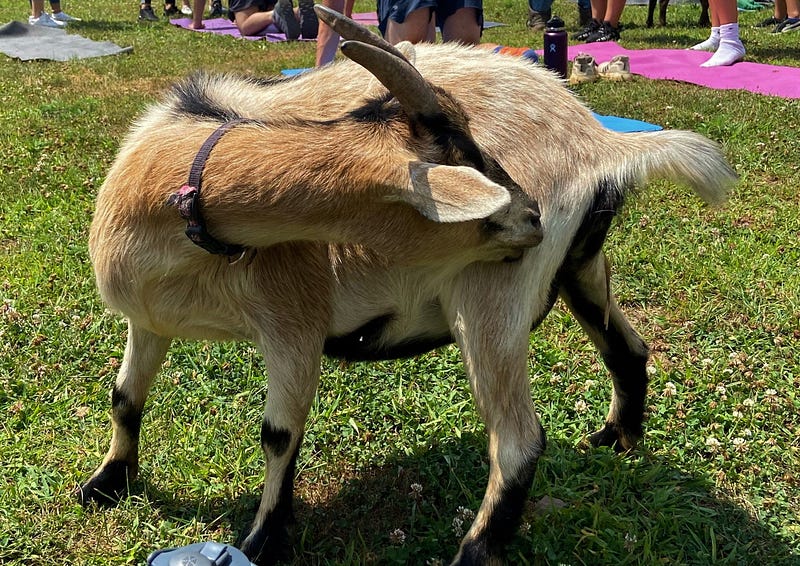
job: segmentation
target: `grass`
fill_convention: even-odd
[[[606,246],[614,264],[614,281],[622,307],[653,348],[647,430],[642,446],[629,457],[578,448],[583,437],[601,424],[609,399],[608,373],[577,324],[559,304],[530,341],[531,390],[550,440],[535,479],[523,528],[510,550],[510,564],[800,564],[800,277],[800,208],[797,127],[800,122],[800,101],[639,78],[626,84],[602,82],[581,86],[578,93],[594,110],[697,131],[721,142],[742,179],[726,208],[709,211],[683,189],[655,181],[621,215]],[[110,439],[108,392],[121,359],[126,324],[104,309],[94,289],[86,244],[94,197],[129,123],[174,80],[198,68],[266,75],[313,64],[313,44],[246,42],[137,23],[135,2],[66,2],[66,10],[85,19],[71,28],[89,38],[135,47],[131,55],[61,63],[0,59],[0,458],[0,563],[12,565],[141,563],[153,549],[211,539],[232,543],[253,516],[263,472],[257,432],[268,384],[257,352],[247,344],[176,343],[153,392],[143,426],[142,470],[129,498],[110,511],[83,510],[69,494],[99,463]],[[471,401],[457,350],[451,347],[412,360],[348,366],[325,361],[322,384],[309,421],[297,479],[298,522],[294,538],[295,564],[424,564],[449,560],[480,501],[487,476],[484,432]],[[623,15],[625,48],[684,47],[703,39],[708,31],[694,27],[697,6],[671,6],[669,28],[644,29],[645,7],[629,6]],[[772,35],[753,26],[772,11],[741,15],[742,32],[751,61],[798,66],[796,34]],[[525,8],[518,0],[486,0],[486,18],[510,24],[484,33],[487,42],[539,46],[542,37],[524,30]],[[25,4],[0,6],[0,21],[24,20]],[[559,0],[553,9],[574,24],[575,6]],[[371,11],[372,4],[360,0],[357,11]]]

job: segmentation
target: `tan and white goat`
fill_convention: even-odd
[[[285,542],[292,505],[293,475],[305,421],[316,391],[322,354],[355,361],[414,355],[453,341],[460,347],[474,397],[488,433],[490,478],[482,504],[453,564],[496,564],[516,529],[546,437],[531,402],[527,363],[530,334],[561,296],[599,349],[613,378],[613,397],[604,427],[590,438],[594,444],[630,449],[642,433],[648,349],[617,307],[608,284],[608,267],[601,248],[613,218],[631,188],[657,176],[688,184],[707,201],[720,202],[735,177],[714,142],[682,130],[623,135],[604,129],[552,73],[518,59],[453,45],[401,46],[399,52],[338,15],[319,10],[347,39],[342,51],[360,64],[345,60],[290,79],[261,82],[229,76],[195,76],[176,87],[165,102],[150,110],[128,137],[99,194],[89,243],[101,297],[129,320],[128,344],[112,396],[113,437],[106,459],[79,492],[84,502],[118,498],[137,471],[139,428],[148,391],[173,337],[254,341],[266,360],[270,388],[260,438],[268,465],[261,504],[243,549],[258,564],[273,564]],[[235,263],[193,245],[183,234],[185,224],[169,199],[180,188],[201,145],[219,126],[233,119],[248,119],[227,132],[209,155],[203,173],[202,214],[213,237],[245,247],[244,258]]]

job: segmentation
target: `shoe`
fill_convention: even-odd
[[[578,23],[579,27],[584,28],[587,26],[592,19],[592,14],[590,6],[585,8],[578,5]]]
[[[155,22],[160,20],[155,14],[151,6],[147,5],[140,7],[138,21],[146,21]]]
[[[296,17],[294,12],[292,0],[278,0],[273,9],[273,24],[284,33],[287,39],[294,40],[300,36],[300,23]]]
[[[762,28],[769,27],[773,27],[778,25],[784,22],[787,18],[777,18],[773,16],[764,20],[755,26]]]
[[[66,23],[74,21],[81,21],[81,18],[74,17],[70,15],[63,11],[51,14],[52,19],[59,22]]]
[[[590,55],[583,53],[579,53],[573,60],[571,73],[568,82],[570,85],[574,85],[596,81],[599,78],[597,70],[598,68],[594,58]]]
[[[41,27],[46,27],[59,29],[63,29],[65,27],[65,23],[54,20],[47,12],[42,12],[40,16],[36,18],[29,16],[28,21],[29,25]]]
[[[211,4],[211,9],[209,14],[209,18],[220,18],[223,14],[223,9],[222,4],[220,0],[214,0]]]
[[[299,12],[300,32],[302,39],[314,39],[317,37],[319,24],[318,19],[314,10],[314,0],[298,0]]]
[[[180,12],[184,15],[191,16],[193,13],[192,8],[188,5],[184,4],[180,9]]]
[[[174,4],[165,4],[164,7],[164,16],[168,17],[171,16],[176,15],[180,12],[176,5]]]
[[[572,36],[573,40],[581,41],[585,41],[588,37],[602,28],[602,23],[598,20],[592,18],[586,25],[583,29]]]
[[[785,33],[795,31],[800,31],[800,18],[786,18],[788,19],[782,23],[781,33]]]
[[[603,22],[601,28],[587,37],[585,41],[588,43],[615,41],[620,39],[620,33],[622,30],[622,25],[615,27],[608,22]]]
[[[529,16],[526,25],[532,31],[543,31],[546,27],[546,23],[551,19],[551,11],[549,10],[541,12],[529,9]]]
[[[597,71],[600,77],[608,80],[619,81],[630,80],[632,76],[630,69],[629,57],[624,55],[616,55],[610,60],[599,65]]]

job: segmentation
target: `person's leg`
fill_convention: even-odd
[[[800,31],[800,0],[785,0],[786,10],[786,17],[783,22],[779,23],[773,31],[774,34],[780,32],[784,33],[796,31]]]
[[[547,21],[551,18],[552,14],[551,6],[552,7],[553,0],[528,0],[529,10],[529,16],[527,22],[527,27],[533,31],[541,31],[545,29]]]
[[[339,45],[339,35],[332,30],[327,24],[320,23],[318,31],[317,40],[316,58],[315,65],[320,66],[331,62],[334,58]],[[321,4],[343,14],[348,17],[352,16],[354,0],[323,0]]]
[[[192,0],[192,22],[189,27],[192,29],[204,29],[205,25],[203,23],[203,13],[205,8],[206,0]]]
[[[423,7],[408,14],[403,22],[398,22],[390,18],[387,23],[386,32],[386,40],[395,45],[401,41],[410,41],[411,43],[430,42],[435,41],[435,27],[433,36],[431,36],[431,28],[433,28],[433,21],[431,9],[427,7]]]
[[[712,57],[700,66],[705,67],[728,66],[742,59],[745,54],[745,49],[739,37],[738,13],[736,0],[709,0],[712,19],[712,28],[716,23],[719,28],[720,39],[719,46]]]
[[[609,0],[606,9],[603,19],[604,22],[609,23],[615,28],[619,28],[619,21],[626,4],[626,0]]]
[[[31,0],[31,18],[38,19],[41,15],[44,9],[44,0]]]
[[[450,41],[457,42],[467,45],[476,45],[480,42],[481,32],[480,14],[477,9],[466,7],[457,10],[445,20],[442,29],[442,40],[446,42]]]

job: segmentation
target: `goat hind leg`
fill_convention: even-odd
[[[84,505],[93,501],[102,504],[115,503],[126,492],[129,484],[138,474],[138,450],[142,411],[152,383],[164,359],[171,340],[154,334],[129,322],[128,337],[121,367],[112,391],[112,437],[109,449],[103,461],[87,482],[76,491],[76,495]]]
[[[564,271],[559,277],[560,295],[600,352],[608,369],[612,373],[613,390],[610,408],[604,427],[588,438],[594,446],[612,446],[620,452],[633,448],[642,434],[642,425],[647,385],[646,365],[649,353],[647,346],[625,318],[611,294],[607,259],[600,253],[577,268]]]

